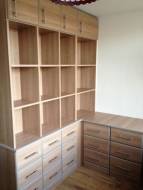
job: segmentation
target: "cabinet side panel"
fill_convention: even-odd
[[[3,190],[14,190],[18,189],[16,187],[16,180],[15,159],[14,153],[4,148],[0,147],[0,174],[1,178],[0,183],[0,189]]]
[[[8,54],[8,50],[7,31],[7,23],[5,19],[0,19],[0,144],[4,144],[13,147],[14,143],[13,140],[13,136],[12,112],[11,98],[10,83],[9,63]]]

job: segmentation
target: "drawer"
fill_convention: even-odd
[[[111,132],[111,140],[117,142],[133,146],[138,147],[142,147],[142,139],[143,139],[141,134],[139,134],[131,132],[125,131],[126,130],[114,129],[112,127]]]
[[[59,182],[62,178],[62,174],[61,165],[57,165],[59,166],[56,166],[53,170],[49,171],[47,175],[44,175],[44,185],[43,183],[44,187],[44,190],[51,189],[51,188],[53,185],[58,183],[58,180]]]
[[[63,145],[62,150],[62,152],[63,158],[69,155],[77,153],[77,143],[73,141],[68,141],[67,143]]]
[[[31,184],[22,190],[43,190],[42,178],[40,179],[39,180],[35,181]]]
[[[23,169],[19,170],[17,174],[18,178],[18,185],[19,189],[23,189],[26,185],[27,186],[33,182],[37,179],[43,178],[42,177],[42,159],[40,159],[34,162],[30,165],[29,165]]]
[[[101,173],[109,175],[109,168],[105,168],[94,164],[87,161],[84,161],[84,167],[97,171]]]
[[[138,180],[141,174],[141,166],[140,164],[136,164],[132,162],[126,161],[118,158],[112,157],[111,158],[110,162],[111,164],[111,175],[113,176],[115,176],[113,175],[118,176],[116,175],[126,177],[133,180]]]
[[[110,131],[109,127],[108,127],[101,125],[89,123],[88,122],[84,122],[84,134],[87,135],[96,137],[104,139],[109,139],[109,134],[111,133],[109,133]]]
[[[77,131],[79,124],[80,123],[75,123],[73,124],[72,124],[62,129],[62,139],[63,143],[65,143],[70,140],[74,139],[74,142],[76,138],[77,140]]]
[[[59,148],[57,149],[52,152],[48,154],[43,157],[43,172],[46,173],[50,170],[52,170],[54,166],[55,168],[56,165],[60,165],[61,163],[61,148]]]
[[[48,136],[43,139],[43,154],[49,153],[51,151],[56,149],[56,148],[61,146],[61,130],[58,131]]]
[[[131,161],[136,162],[142,162],[142,150],[138,148],[131,147],[126,145],[124,145],[117,143],[112,142],[111,145],[111,154],[116,157],[117,157]]]
[[[16,152],[16,161],[17,169],[23,168],[26,165],[35,161],[40,158],[42,154],[41,141],[37,141],[39,142],[33,143],[21,149]]]
[[[84,138],[84,147],[88,149],[93,150],[104,153],[104,154],[108,154],[109,152],[109,141],[105,140],[90,136],[85,135]]]
[[[88,149],[84,149],[84,161],[90,162],[91,163],[102,167],[109,168],[109,156],[105,154],[94,151]]]

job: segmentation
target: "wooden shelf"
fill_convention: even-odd
[[[42,91],[41,100],[46,100],[54,98],[59,97],[59,68],[53,67],[49,67],[51,68],[44,67],[46,68],[41,68],[42,80]]]
[[[64,96],[70,94],[74,94],[75,92],[75,68],[73,67],[62,67],[61,70],[61,96]]]
[[[61,65],[75,65],[75,37],[70,35],[65,34],[61,34],[60,41],[61,57]]]
[[[77,111],[78,117],[79,119],[82,115],[82,113],[86,113],[86,111],[95,111],[95,91],[91,91],[93,92],[82,93],[84,94],[79,94],[77,97]]]
[[[78,38],[77,48],[78,64],[79,65],[96,65],[96,41],[92,40],[90,40],[82,38]]]
[[[78,67],[77,72],[77,92],[79,92],[86,91],[91,89],[95,89],[95,81],[96,69],[92,67]]]
[[[43,103],[43,119],[42,124],[43,122],[42,127],[42,135],[44,136],[60,128],[60,105],[59,100],[52,100],[54,101],[50,101],[46,103]]]
[[[59,65],[59,33],[57,32],[52,31],[48,30],[40,29],[39,32],[40,51],[41,55],[41,64],[44,65]]]
[[[36,27],[31,26],[22,24],[15,23],[13,22],[9,22],[9,29],[10,47],[10,55],[11,61],[10,59],[11,65],[36,65],[38,64],[37,49],[37,38]]]
[[[14,131],[16,139],[16,148],[19,148],[23,146],[32,142],[40,137],[40,121],[39,116],[40,118],[39,109],[39,105],[35,105],[27,108],[19,109],[14,111]]]
[[[61,117],[62,127],[63,127],[75,121],[75,96],[69,96],[71,97],[62,98],[61,101]]]
[[[38,78],[38,69],[34,68],[13,68],[12,71],[12,84],[13,90],[12,88],[13,96],[14,106],[17,107],[23,106],[29,104],[36,102],[39,100]]]

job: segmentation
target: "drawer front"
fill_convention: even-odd
[[[138,148],[131,147],[126,145],[124,145],[117,143],[113,143],[112,141],[111,146],[111,154],[116,157],[117,157],[131,161],[136,162],[142,162],[142,150]]]
[[[43,172],[46,173],[50,170],[52,170],[56,165],[60,165],[61,163],[61,148],[58,148],[58,149],[44,156],[43,161]]]
[[[93,136],[104,139],[109,139],[109,129],[110,131],[109,127],[104,126],[90,123],[86,122],[84,124],[84,134],[86,135]]]
[[[61,180],[62,176],[61,165],[56,166],[53,170],[52,169],[49,173],[48,171],[48,174],[44,176],[44,190],[47,190],[48,189],[55,184],[60,180]]]
[[[138,147],[142,147],[142,135],[135,133],[122,130],[118,129],[113,129],[112,127],[111,132],[111,140],[117,142],[133,146]]]
[[[114,175],[114,174],[116,175],[123,176],[129,178],[133,180],[138,180],[141,174],[141,166],[140,164],[136,164],[132,162],[127,161],[117,158],[113,157],[112,156],[110,161],[111,163],[111,174]]]
[[[42,159],[39,159],[39,160],[30,165],[29,165],[23,169],[20,170],[20,172],[19,170],[17,174],[18,178],[18,185],[19,189],[23,189],[24,187],[29,185],[30,184],[36,180],[34,179],[38,179],[42,178]]]
[[[16,152],[16,159],[17,169],[23,168],[26,165],[33,162],[34,161],[35,161],[40,158],[42,154],[41,141],[39,142],[37,142],[29,145],[21,149]]]
[[[62,152],[63,158],[69,155],[77,153],[77,143],[73,141],[68,141],[67,143],[63,145]]]
[[[42,179],[39,180],[35,182],[34,180],[34,183],[31,184],[23,189],[24,190],[43,190]]]
[[[62,128],[62,139],[63,143],[65,143],[70,140],[73,140],[74,138],[74,142],[76,138],[77,140],[77,133],[78,125],[79,125],[77,122],[76,124],[72,124],[67,127],[66,126],[63,130]]]
[[[102,167],[109,168],[109,157],[108,155],[97,152],[87,149],[85,149],[84,152],[84,161],[86,161]]]
[[[88,149],[93,150],[104,153],[104,154],[108,154],[109,152],[109,141],[100,139],[90,136],[85,135],[84,138],[84,147]]]
[[[50,135],[47,137],[43,139],[43,154],[46,154],[50,152],[51,151],[55,150],[56,148],[61,146],[61,132],[59,129],[59,131],[51,135]]]

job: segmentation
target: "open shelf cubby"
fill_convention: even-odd
[[[29,104],[34,103],[38,101],[39,101],[39,91],[38,84],[39,86],[38,77],[38,69],[36,68],[13,68],[12,71],[12,88],[13,96],[14,106],[16,107],[23,106]]]
[[[61,34],[60,38],[60,42],[61,58],[61,65],[75,65],[75,37],[71,35],[65,34]]]
[[[61,117],[62,127],[63,127],[75,121],[75,96],[71,96],[63,98],[61,100]]]
[[[39,32],[39,41],[40,47],[41,63],[43,65],[59,65],[59,33],[57,32],[44,29],[40,29]]]
[[[14,111],[14,130],[16,142],[16,147],[19,148],[36,140],[40,137],[40,121],[39,116],[40,118],[39,109],[39,105],[36,105],[21,109],[19,109]]]
[[[43,112],[42,110],[43,114],[42,127],[42,135],[44,136],[60,128],[60,102],[58,98],[57,100],[53,100],[48,102],[43,103],[42,108],[43,106]]]
[[[83,38],[79,38],[78,41],[77,45],[77,49],[78,65],[96,65],[96,41],[92,40],[85,39]]]
[[[77,92],[79,93],[85,91],[92,90],[90,89],[95,89],[95,79],[96,71],[96,67],[91,67],[87,66],[89,67],[78,67],[77,72]]]
[[[31,26],[23,24],[13,23],[15,22],[9,22],[9,29],[10,47],[10,51],[11,65],[36,65],[38,64],[37,41],[37,32],[36,27]]]
[[[42,91],[41,100],[45,100],[54,98],[59,97],[59,68],[57,67],[45,67],[41,68],[42,84]]]
[[[75,92],[75,67],[62,67],[61,70],[61,95],[64,96],[70,94],[74,94]]]
[[[77,112],[78,118],[82,117],[82,114],[83,116],[85,112],[91,111],[95,111],[95,91],[91,91],[93,92],[82,93],[84,94],[79,94],[77,97]]]

